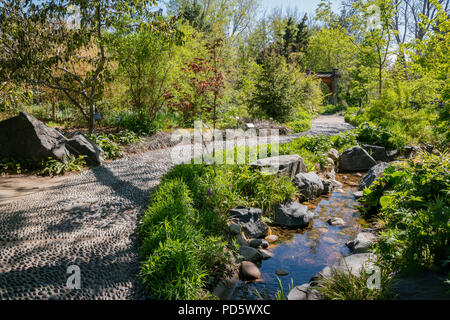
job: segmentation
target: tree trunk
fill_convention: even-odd
[[[94,117],[95,109],[95,105],[92,101],[90,104],[89,121],[88,120],[89,128],[89,132],[90,134],[94,133],[95,129],[95,121]]]

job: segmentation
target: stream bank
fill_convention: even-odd
[[[288,229],[274,226],[270,226],[270,234],[278,237],[277,241],[270,243],[269,250],[274,257],[262,261],[259,265],[262,277],[254,281],[243,281],[235,279],[229,281],[228,290],[223,290],[224,298],[240,300],[265,299],[275,299],[279,286],[278,280],[279,278],[286,294],[291,282],[295,286],[308,282],[311,278],[325,267],[336,263],[340,258],[352,254],[346,244],[349,240],[353,240],[362,228],[366,227],[365,221],[360,218],[359,213],[355,207],[357,203],[353,194],[357,189],[358,182],[362,175],[361,173],[337,174],[335,179],[343,184],[343,188],[336,190],[327,196],[322,196],[306,203],[310,210],[314,210],[314,218],[308,227],[303,229]],[[331,225],[327,222],[331,218],[341,218],[344,222],[343,226]]]

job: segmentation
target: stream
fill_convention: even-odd
[[[357,190],[357,183],[361,177],[357,174],[337,174],[336,179],[344,185],[342,189],[335,190],[331,195],[320,197],[308,203],[310,210],[314,210],[314,218],[312,224],[304,229],[290,230],[271,226],[271,233],[280,237],[277,242],[271,243],[269,249],[275,256],[263,261],[260,267],[261,273],[261,279],[250,282],[239,281],[236,285],[230,299],[242,300],[265,299],[274,299],[279,289],[278,278],[283,286],[285,295],[289,294],[289,286],[292,280],[294,287],[310,281],[311,277],[328,265],[334,264],[340,257],[349,255],[350,251],[344,243],[355,238],[364,223],[355,207],[357,203],[352,192]],[[326,221],[332,217],[342,218],[345,222],[345,226],[331,226]],[[276,270],[285,270],[290,273],[286,276],[276,276]]]

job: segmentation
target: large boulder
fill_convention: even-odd
[[[261,169],[262,170],[266,170],[266,172],[270,172],[288,175],[292,179],[296,174],[307,171],[305,163],[303,159],[298,155],[284,155],[280,156],[276,156],[262,159],[260,159],[250,164],[252,167]]]
[[[277,205],[275,208],[275,219],[274,224],[285,227],[295,228],[299,228],[306,227],[310,222],[313,218],[314,215],[313,212],[309,211],[307,207],[295,201],[290,201],[289,203]]]
[[[384,147],[374,145],[362,144],[362,148],[368,152],[376,161],[381,161],[385,162],[389,161],[386,150]]]
[[[334,265],[325,267],[322,271],[312,278],[313,281],[321,277],[331,277],[336,272],[341,272],[350,273],[355,276],[359,276],[362,270],[370,271],[375,265],[376,255],[369,253],[360,253],[348,256],[341,259]]]
[[[370,232],[359,232],[355,239],[348,242],[345,244],[348,246],[352,253],[366,253],[374,244],[377,240],[377,236]]]
[[[396,300],[450,300],[450,285],[446,281],[448,274],[429,271],[425,271],[414,275],[405,277],[402,277],[398,274],[395,275],[390,285],[390,291],[396,296]]]
[[[377,178],[381,176],[385,169],[391,166],[390,164],[385,162],[381,162],[370,169],[367,174],[362,177],[359,182],[359,188],[358,188],[360,191],[364,189],[369,187]]]
[[[349,149],[345,150],[342,154],[339,159],[339,172],[349,172],[366,171],[373,167],[373,166],[377,164],[373,157],[368,154],[368,152],[363,149],[359,146],[356,146]]]
[[[100,147],[80,132],[76,132],[70,136],[66,143],[68,148],[72,154],[79,156],[83,155],[86,156],[86,163],[93,165],[102,165],[104,162],[104,152],[101,147]]]
[[[317,197],[323,194],[324,188],[322,181],[316,173],[312,172],[306,173],[300,173],[295,176],[293,180],[294,185],[296,185],[300,192],[303,200],[309,200]]]
[[[263,223],[260,219],[262,213],[261,209],[255,208],[248,208],[239,206],[235,208],[230,210],[229,210],[228,214],[232,221],[238,223],[242,226],[243,230],[247,237],[252,238],[263,238],[268,235],[269,229],[267,225]]]
[[[67,139],[59,132],[55,129],[49,127],[34,117],[23,112],[20,112],[19,115],[0,122],[0,157],[36,159],[47,159],[50,157],[64,161],[70,157],[70,153],[66,146]]]

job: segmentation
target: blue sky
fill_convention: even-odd
[[[282,7],[285,9],[289,8],[294,9],[296,6],[299,12],[315,13],[314,12],[317,6],[320,2],[320,0],[262,0],[261,4],[262,4],[263,9],[268,9],[269,12],[273,8]],[[332,7],[334,11],[338,11],[341,0],[331,0],[333,7]]]

